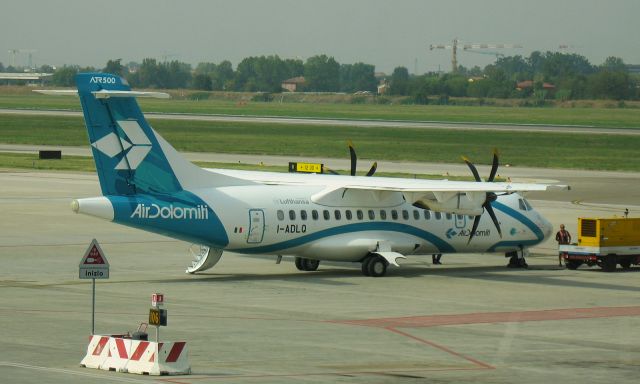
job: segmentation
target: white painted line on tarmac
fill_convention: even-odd
[[[86,372],[81,372],[72,370],[56,368],[37,366],[26,364],[12,362],[0,361],[0,367],[10,367],[55,373],[87,377],[109,381],[132,383],[148,383],[148,380],[140,380],[129,378],[116,376],[112,376],[104,374],[97,374]]]

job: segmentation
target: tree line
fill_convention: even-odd
[[[52,81],[55,86],[73,86],[75,73],[99,70],[124,76],[131,86],[136,88],[191,89],[210,91],[238,91],[275,93],[283,91],[281,85],[284,80],[297,77],[304,77],[305,81],[297,90],[313,92],[339,92],[352,93],[360,91],[375,93],[379,84],[385,84],[389,95],[406,96],[406,102],[422,104],[433,102],[446,102],[449,97],[498,98],[528,98],[539,101],[551,98],[560,100],[599,99],[632,100],[640,98],[640,77],[631,74],[621,58],[609,57],[600,65],[593,65],[583,55],[554,52],[533,52],[527,58],[519,55],[498,58],[495,62],[483,68],[476,67],[469,69],[460,67],[456,73],[428,73],[420,75],[410,74],[406,67],[396,67],[390,76],[376,77],[374,65],[360,62],[353,64],[340,64],[334,58],[323,54],[310,57],[305,61],[298,59],[283,59],[276,55],[264,56],[254,56],[243,59],[234,69],[231,61],[225,60],[219,63],[203,62],[193,68],[190,64],[178,61],[160,61],[147,57],[139,63],[122,64],[120,59],[108,61],[104,69],[69,65],[54,69],[45,65],[39,70],[53,72]],[[4,68],[0,62],[0,71],[12,72],[12,67]],[[517,87],[524,81],[528,81],[527,87]]]
[[[469,69],[462,67],[454,74],[439,75],[431,73],[413,77],[405,67],[397,67],[391,75],[389,93],[393,95],[411,95],[417,103],[428,103],[430,98],[446,99],[450,97],[499,98],[531,98],[540,101],[551,98],[560,100],[597,99],[630,100],[640,98],[640,77],[631,75],[622,59],[615,57],[608,57],[602,65],[592,65],[584,56],[554,52],[534,52],[528,57],[518,56],[502,57],[483,69],[476,67]],[[517,87],[525,81],[530,83],[525,87]]]

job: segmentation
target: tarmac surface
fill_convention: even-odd
[[[299,272],[287,257],[278,265],[273,257],[248,257],[226,252],[216,268],[194,276],[183,273],[191,259],[187,252],[188,244],[71,212],[70,199],[100,195],[96,175],[79,173],[0,171],[0,346],[0,382],[15,383],[99,383],[122,382],[191,383],[288,383],[311,382],[410,383],[436,382],[531,383],[549,382],[580,383],[637,383],[640,366],[640,267],[605,274],[596,267],[573,271],[558,267],[553,240],[531,250],[528,270],[508,269],[502,255],[443,255],[443,265],[431,265],[430,258],[411,257],[382,278],[363,277],[358,265],[322,263],[318,272]],[[161,329],[162,341],[187,341],[193,375],[152,377],[79,368],[91,329],[91,281],[78,279],[78,264],[92,238],[97,238],[111,265],[110,280],[97,280],[96,333],[106,334],[133,331],[147,319],[151,293],[164,292],[169,325]],[[626,209],[638,213],[638,174],[574,171],[522,170],[509,169],[510,178],[572,182],[572,192],[531,196],[533,205],[556,225],[564,222],[575,237],[577,216],[610,216]]]
[[[544,132],[572,133],[577,134],[606,134],[636,136],[640,134],[640,128],[612,128],[588,126],[563,125],[525,124],[504,124],[428,121],[385,120],[377,119],[349,119],[298,117],[264,116],[246,115],[210,114],[164,113],[144,112],[148,119],[207,121],[262,123],[320,125],[378,128],[433,129],[441,129],[509,131]],[[48,116],[82,116],[81,111],[59,110],[50,110],[10,109],[0,108],[0,114],[10,114]]]

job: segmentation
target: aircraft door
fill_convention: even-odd
[[[247,243],[261,243],[263,239],[264,235],[265,223],[264,211],[260,209],[249,209],[249,216],[250,222],[248,235],[247,239]]]
[[[466,217],[467,216],[463,215],[456,214],[455,216],[454,214],[455,220],[455,225],[457,229],[464,228],[466,225]]]

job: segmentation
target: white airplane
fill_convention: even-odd
[[[279,263],[282,255],[295,256],[295,265],[301,271],[315,271],[322,260],[361,263],[363,275],[378,277],[386,275],[388,265],[398,266],[397,260],[409,255],[500,252],[512,257],[511,262],[523,264],[528,248],[540,243],[551,234],[552,225],[535,210],[520,193],[568,187],[549,185],[493,182],[499,164],[496,154],[489,179],[482,181],[474,166],[466,160],[474,175],[476,182],[314,174],[262,172],[199,168],[185,159],[149,125],[138,106],[135,97],[169,97],[165,93],[132,91],[124,79],[105,73],[84,73],[77,76],[76,81],[103,196],[78,199],[72,202],[73,211],[186,241],[201,246],[187,272],[194,273],[209,269],[219,261],[224,250],[244,254],[277,255]],[[58,94],[66,91],[40,91],[49,94]]]

